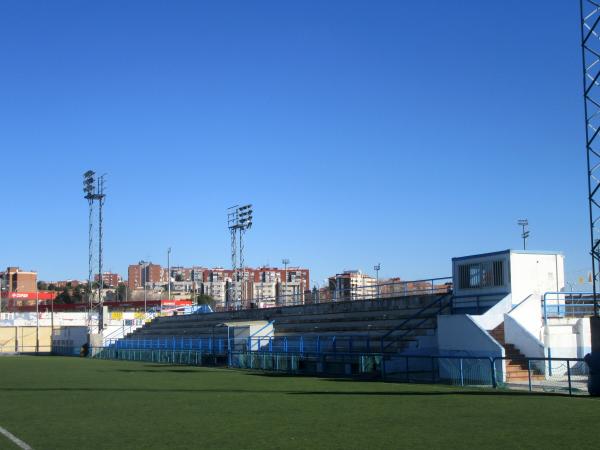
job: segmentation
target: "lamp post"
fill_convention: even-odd
[[[528,225],[528,219],[521,219],[519,220],[518,220],[517,224],[522,227],[522,232],[521,236],[523,240],[523,250],[526,250],[526,241],[530,234],[530,233],[526,228]]]
[[[284,258],[283,260],[282,258],[282,264],[284,264],[284,289],[283,302],[285,307],[287,302],[285,298],[287,294],[287,276],[288,278],[287,271],[287,266],[290,262],[288,258]]]
[[[168,267],[167,273],[168,291],[168,299],[170,302],[171,298],[171,278],[170,265],[170,261],[171,247],[169,247],[167,251]],[[162,310],[162,301],[161,303],[161,312]]]
[[[381,268],[381,263],[377,263],[374,267],[374,269],[376,272],[376,277],[377,295],[377,299],[379,299],[380,295],[379,276],[379,271]]]

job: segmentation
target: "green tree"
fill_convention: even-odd
[[[197,305],[201,305],[205,304],[210,306],[214,306],[215,302],[214,298],[208,295],[204,294],[198,294],[197,296],[196,294],[196,299],[195,304]]]
[[[117,300],[120,301],[125,301],[125,300],[127,297],[127,288],[126,284],[122,283],[120,283],[117,289]]]
[[[72,295],[73,296],[71,296],[74,303],[81,303],[83,299],[83,297],[81,287],[82,286],[78,285],[73,289]]]
[[[37,289],[40,290],[47,290],[48,288],[48,284],[46,282],[42,281],[38,281],[37,284]]]
[[[55,303],[62,304],[69,304],[73,303],[73,301],[69,292],[67,288],[63,288],[65,289],[56,297],[55,302]]]

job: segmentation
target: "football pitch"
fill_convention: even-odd
[[[600,417],[600,399],[473,389],[469,390],[437,385],[399,384],[287,376],[214,368],[159,365],[141,362],[109,361],[78,358],[17,356],[0,358],[0,427],[35,449],[286,449],[501,448],[599,448],[596,431]],[[0,433],[0,449],[20,448]]]

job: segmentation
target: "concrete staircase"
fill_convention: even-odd
[[[514,345],[505,342],[504,322],[503,322],[492,330],[488,330],[489,334],[504,347],[507,360],[506,361],[506,382],[525,382],[529,380],[527,357],[522,353]],[[531,380],[543,380],[546,378],[538,370],[532,367]]]

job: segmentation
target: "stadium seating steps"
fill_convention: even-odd
[[[365,351],[367,346],[374,349],[381,348],[381,337],[387,335],[384,344],[387,352],[399,352],[421,335],[433,335],[437,326],[437,314],[450,312],[447,308],[440,311],[440,304],[425,308],[442,296],[436,295],[417,296],[386,299],[338,302],[284,307],[162,317],[158,317],[124,339],[135,340],[206,338],[223,338],[227,336],[227,328],[219,325],[224,323],[233,324],[259,320],[272,321],[276,339],[288,337],[292,338],[301,336],[308,339],[318,337],[355,338],[354,351]],[[446,308],[450,302],[441,301]]]

